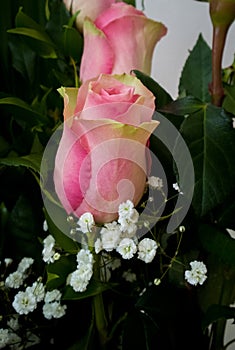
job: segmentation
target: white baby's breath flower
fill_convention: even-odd
[[[53,236],[52,235],[48,235],[43,241],[44,247],[42,253],[44,263],[45,262],[49,264],[54,262],[54,256],[55,252],[54,248],[55,244],[55,240]]]
[[[133,204],[132,202],[128,200],[127,202],[123,203],[119,206],[119,210],[118,212],[119,216],[118,221],[120,224],[124,220],[128,221],[132,223],[137,223],[139,218],[139,214],[137,210],[135,209]]]
[[[154,240],[147,238],[145,238],[139,242],[138,247],[138,258],[146,263],[150,263],[154,259],[156,252],[157,248],[157,244]]]
[[[131,271],[131,269],[127,269],[129,270],[123,272],[122,276],[127,282],[131,282],[131,283],[137,280],[136,274]]]
[[[43,241],[43,242],[45,248],[49,248],[51,249],[53,248],[55,244],[55,240],[53,236],[52,235],[48,235]]]
[[[84,233],[91,232],[93,227],[95,224],[94,218],[92,214],[88,212],[82,214],[78,221],[79,228],[78,229]]]
[[[226,229],[229,234],[231,238],[235,239],[235,231],[231,229],[227,229],[229,228]]]
[[[196,286],[198,284],[202,285],[205,281],[207,279],[206,272],[207,274],[207,269],[204,263],[195,260],[195,261],[190,262],[191,270],[186,270],[185,273],[185,278],[187,282],[191,284]]]
[[[128,220],[131,216],[134,208],[134,205],[132,201],[128,200],[125,202],[124,202],[119,205],[118,214],[119,214],[119,218],[128,218]]]
[[[46,220],[44,220],[43,225],[43,229],[44,231],[48,231],[48,225]]]
[[[36,297],[33,294],[33,293],[25,291],[19,291],[15,296],[14,300],[12,304],[17,313],[22,314],[28,314],[28,313],[33,311],[36,309],[37,305]]]
[[[116,249],[117,252],[121,255],[123,259],[130,259],[133,257],[137,250],[137,247],[133,240],[129,238],[125,238],[121,240],[117,248]]]
[[[76,270],[71,274],[69,283],[73,288],[76,292],[81,292],[85,291],[89,282],[91,278],[93,273],[92,266],[90,265],[80,264]]]
[[[100,238],[98,238],[95,242],[94,249],[95,247],[95,253],[98,254],[99,254],[99,253],[103,248],[102,243]]]
[[[232,118],[233,124],[232,123],[234,129],[235,127],[235,118]]]
[[[93,256],[91,252],[90,253],[89,249],[81,249],[77,254],[77,260],[78,266],[81,262],[82,263],[86,265],[89,264],[93,264]]]
[[[6,258],[5,257],[4,262],[6,266],[7,267],[12,264],[13,260],[12,258]]]
[[[0,328],[0,349],[4,348],[7,345],[9,341],[9,333],[8,329],[6,329]]]
[[[148,179],[147,185],[148,184],[151,188],[155,189],[159,189],[158,190],[162,188],[163,186],[163,180],[161,178],[153,176],[150,176]]]
[[[6,278],[5,283],[6,287],[11,288],[17,289],[18,288],[22,285],[24,281],[26,276],[22,273],[18,271],[16,271],[12,273]]]
[[[34,259],[30,257],[24,257],[19,263],[17,268],[17,272],[18,271],[22,273],[26,272],[33,263],[34,261]]]
[[[45,303],[48,303],[56,301],[60,301],[62,295],[60,291],[57,289],[55,289],[51,291],[47,291],[44,298]]]
[[[118,223],[120,224],[120,228],[122,232],[125,232],[131,235],[133,235],[136,233],[137,227],[135,224],[137,224],[139,218],[139,214],[137,210],[134,207],[133,203],[129,200],[127,200],[127,201],[119,205],[119,209],[118,214],[119,214]]]
[[[45,303],[43,306],[43,314],[46,319],[59,318],[60,318],[65,315],[65,311],[67,307],[66,305],[61,305],[60,302],[56,301],[48,303]]]
[[[43,300],[44,298],[45,292],[45,288],[43,284],[44,283],[38,282],[34,282],[32,285],[32,286],[27,287],[26,290],[27,292],[31,292],[35,297],[37,302],[39,302]]]
[[[180,188],[178,184],[179,183],[174,183],[173,186],[174,189],[180,193],[178,194],[183,194],[183,193]]]
[[[137,227],[138,228],[136,224],[131,222],[128,220],[123,219],[120,226],[122,231],[122,238],[128,237],[130,238],[134,237],[137,231]]]
[[[111,225],[106,224],[105,227],[102,228],[100,233],[101,237],[102,245],[103,249],[107,251],[111,251],[116,248],[120,240],[121,233],[120,229],[120,225],[118,225],[115,221],[115,225],[114,223]]]

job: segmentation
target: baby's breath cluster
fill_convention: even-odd
[[[87,249],[81,249],[77,254],[77,269],[71,273],[72,274],[68,276],[68,284],[71,285],[76,292],[81,292],[85,291],[92,276],[93,272],[93,256],[91,252]]]
[[[134,207],[133,203],[128,199],[125,203],[120,204],[118,212],[118,220],[111,223],[105,224],[103,228],[100,231],[100,236],[95,242],[95,251],[97,254],[104,249],[106,252],[110,252],[114,250],[120,254],[123,259],[132,259],[138,251],[138,258],[143,261],[147,263],[152,261],[156,253],[157,248],[157,244],[153,239],[146,238],[139,242],[136,236],[138,225],[139,213]]]
[[[102,282],[108,282],[113,272],[126,264],[135,257],[147,264],[151,263],[154,259],[158,250],[162,251],[161,244],[154,239],[147,237],[140,239],[137,231],[144,225],[155,239],[155,235],[150,228],[150,223],[146,220],[141,222],[139,213],[130,199],[119,205],[117,220],[103,225],[96,225],[93,215],[87,211],[76,221],[71,215],[66,220],[72,227],[70,232],[72,240],[76,241],[75,237],[81,236],[81,244],[76,246],[72,251],[63,250],[57,243],[50,231],[42,241],[42,258],[49,277],[51,265],[55,264],[57,260],[61,259],[57,266],[61,266],[61,260],[66,259],[76,260],[76,269],[66,273],[63,277],[66,282],[65,291],[72,286],[73,292],[80,293],[86,291],[93,276],[94,263],[99,262],[99,277]],[[20,348],[22,340],[18,332],[20,327],[19,318],[27,316],[40,308],[43,316],[46,320],[58,319],[65,315],[67,306],[62,303],[62,292],[56,288],[47,290],[47,284],[42,277],[32,278],[34,259],[30,257],[23,257],[17,265],[15,271],[11,268],[13,263],[13,259],[5,259],[0,267],[5,266],[5,273],[1,275],[0,288],[4,290],[5,295],[9,294],[8,298],[11,302],[12,313],[4,319],[4,327],[0,328],[0,349],[7,346],[12,350]],[[186,270],[184,276],[186,281],[192,285],[202,285],[207,278],[207,269],[204,263],[195,260],[190,262],[191,270]],[[117,270],[117,274],[128,283],[137,283],[138,279],[136,275],[128,265],[123,271]],[[162,191],[163,184],[160,178],[152,176],[148,180],[147,184],[151,190]],[[36,335],[27,330],[26,338],[35,344],[40,342]],[[169,267],[160,278],[156,278],[151,284],[158,286],[171,265]],[[49,231],[46,219],[43,224],[43,231]],[[178,231],[182,234],[185,230],[185,226],[180,226]],[[174,188],[180,193],[178,185],[174,183]],[[9,267],[11,269],[10,273],[6,273]],[[126,261],[122,265],[122,259]]]
[[[0,265],[3,272],[1,273],[0,290],[0,297],[4,299],[4,309],[9,310],[9,314],[1,314],[0,335],[0,349],[7,347],[10,349],[14,350],[26,348],[28,344],[32,345],[37,344],[41,341],[36,334],[28,329],[24,329],[24,321],[28,314],[33,313],[41,305],[42,314],[46,319],[59,318],[65,315],[66,305],[61,305],[61,292],[55,289],[51,291],[47,291],[45,286],[42,281],[42,277],[39,277],[32,282],[34,275],[33,269],[34,259],[30,257],[23,257],[16,266],[15,271],[9,273],[8,268],[12,269],[15,262],[11,259],[6,259]],[[35,324],[31,327],[35,328]]]

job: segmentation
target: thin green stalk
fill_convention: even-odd
[[[101,349],[105,349],[108,340],[107,327],[108,325],[105,313],[105,311],[102,292],[93,297],[93,305],[95,316],[95,321],[96,327],[99,337],[100,345]],[[94,274],[95,279],[100,280],[100,257],[97,255],[95,255]]]

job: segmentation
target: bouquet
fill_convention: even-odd
[[[1,5],[1,82],[0,95],[1,127],[0,142],[1,192],[0,215],[1,220],[0,251],[0,349],[39,349],[59,346],[66,350],[81,349],[180,349],[231,350],[235,339],[225,339],[228,322],[235,318],[234,297],[235,258],[234,221],[235,168],[233,151],[235,146],[235,116],[234,61],[227,69],[221,66],[227,33],[235,17],[235,2],[231,0],[209,0],[208,8],[213,28],[213,40],[210,48],[201,34],[185,63],[179,83],[179,94],[176,100],[151,77],[152,55],[157,43],[167,35],[167,26],[146,16],[143,9],[137,9],[134,1],[94,0],[45,0],[41,1],[15,0]]]

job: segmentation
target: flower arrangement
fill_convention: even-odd
[[[47,0],[41,1],[15,0],[1,5],[0,22],[2,41],[0,53],[1,61],[0,103],[1,113],[0,156],[1,175],[0,296],[0,349],[43,349],[58,347],[69,350],[76,349],[180,349],[231,350],[235,339],[226,341],[227,321],[235,318],[234,297],[235,258],[234,223],[234,180],[235,170],[233,150],[235,145],[234,62],[223,70],[221,65],[227,33],[235,17],[235,2],[231,0],[210,0],[208,6],[213,28],[213,40],[211,49],[200,35],[184,66],[179,84],[179,96],[175,101],[151,76],[152,53],[159,40],[163,40],[168,31],[164,24],[150,19],[130,1],[100,0]]]

